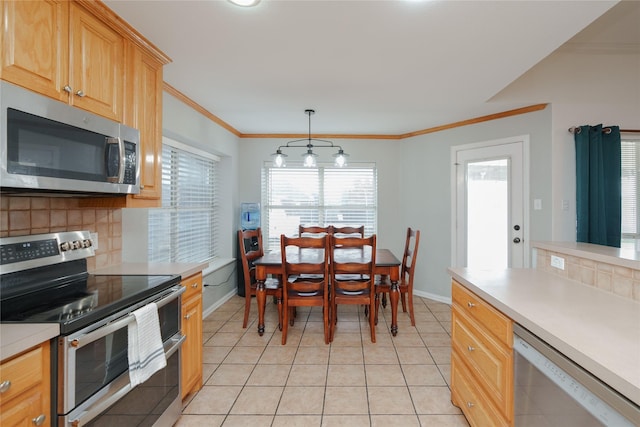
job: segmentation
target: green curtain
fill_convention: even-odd
[[[619,126],[608,126],[604,128],[600,125],[592,126],[585,125],[575,130],[576,166],[576,198],[577,220],[577,242],[585,242],[616,247],[620,247],[621,237],[621,140]]]

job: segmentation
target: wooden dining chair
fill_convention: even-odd
[[[349,226],[339,227],[333,227],[333,234],[339,237],[344,237],[349,236],[358,235],[362,238],[364,238],[364,232],[365,228],[363,224],[362,226],[356,227]]]
[[[325,344],[329,344],[329,278],[329,236],[317,237],[287,237],[281,234],[282,277],[283,283],[283,312],[282,345],[286,344],[288,328],[289,325],[294,326],[295,308],[301,306],[306,307],[317,306],[322,308],[323,315]]]
[[[376,343],[375,330],[375,319],[373,315],[375,308],[375,276],[374,272],[376,251],[376,234],[367,238],[355,237],[338,237],[334,235],[330,236],[331,243],[330,248],[331,294],[331,307],[330,338],[332,342],[337,322],[337,307],[342,304],[357,305],[365,305],[368,309],[371,338],[372,343]]]
[[[252,297],[256,296],[257,284],[255,272],[254,260],[264,255],[261,228],[254,230],[238,230],[237,234],[240,255],[242,264],[245,290],[245,308],[244,313],[243,328],[247,327],[251,304]],[[279,278],[275,277],[268,277],[265,282],[266,294],[275,297],[278,307],[278,311],[279,329],[282,330],[282,307],[283,291],[282,284]]]
[[[407,299],[408,303],[409,314],[412,326],[415,326],[415,319],[413,301],[413,286],[414,274],[420,239],[420,231],[407,228],[405,246],[401,268],[400,279],[398,285],[403,312],[407,312]],[[388,294],[391,290],[391,283],[388,277],[382,277],[376,283],[375,289],[376,295],[376,300],[375,319],[377,324],[381,295]]]
[[[298,234],[299,237],[309,237],[309,234],[320,235],[327,235],[333,233],[333,227],[330,225],[325,227],[316,225],[312,226],[304,226],[300,224]]]

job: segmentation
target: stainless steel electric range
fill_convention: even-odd
[[[86,230],[5,238],[0,239],[0,322],[5,323],[57,323],[61,334],[52,340],[52,402],[51,421],[54,426],[92,426],[111,425],[144,426],[172,426],[180,414],[180,350],[184,337],[181,333],[181,295],[184,291],[178,275],[94,275],[87,272],[87,258],[95,255],[90,233]],[[132,387],[129,381],[128,364],[128,325],[134,320],[132,312],[153,301],[157,306],[167,365],[142,384]]]

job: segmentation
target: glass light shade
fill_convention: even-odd
[[[315,167],[317,166],[316,159],[317,155],[310,150],[312,149],[308,149],[306,153],[302,155],[304,159],[303,167]]]
[[[285,167],[286,165],[286,159],[287,155],[283,153],[282,153],[280,149],[278,149],[275,153],[271,155],[273,158],[273,166],[276,167]]]
[[[260,1],[261,0],[229,0],[231,3],[236,5],[245,7],[249,7],[257,5]]]
[[[344,152],[341,148],[337,153],[332,156],[335,157],[334,165],[338,167],[343,167],[347,166],[347,160],[348,154],[344,153]]]

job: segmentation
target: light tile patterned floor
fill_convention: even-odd
[[[281,334],[277,327],[277,307],[269,301],[266,316],[266,332],[261,338],[257,332],[257,309],[254,300],[248,328],[242,329],[244,299],[236,295],[204,320],[204,365],[203,388],[185,401],[182,415],[176,426],[274,426],[319,426],[469,426],[459,409],[451,404],[448,384],[450,373],[450,309],[448,305],[421,298],[415,300],[416,327],[412,327],[407,313],[399,313],[399,333],[393,338],[389,331],[391,314],[389,307],[381,311],[376,331],[377,344],[371,343],[368,322],[363,310],[341,305],[338,310],[339,319],[333,344],[324,345],[321,311],[317,308],[299,310],[294,326],[289,328],[287,345],[281,346]]]

